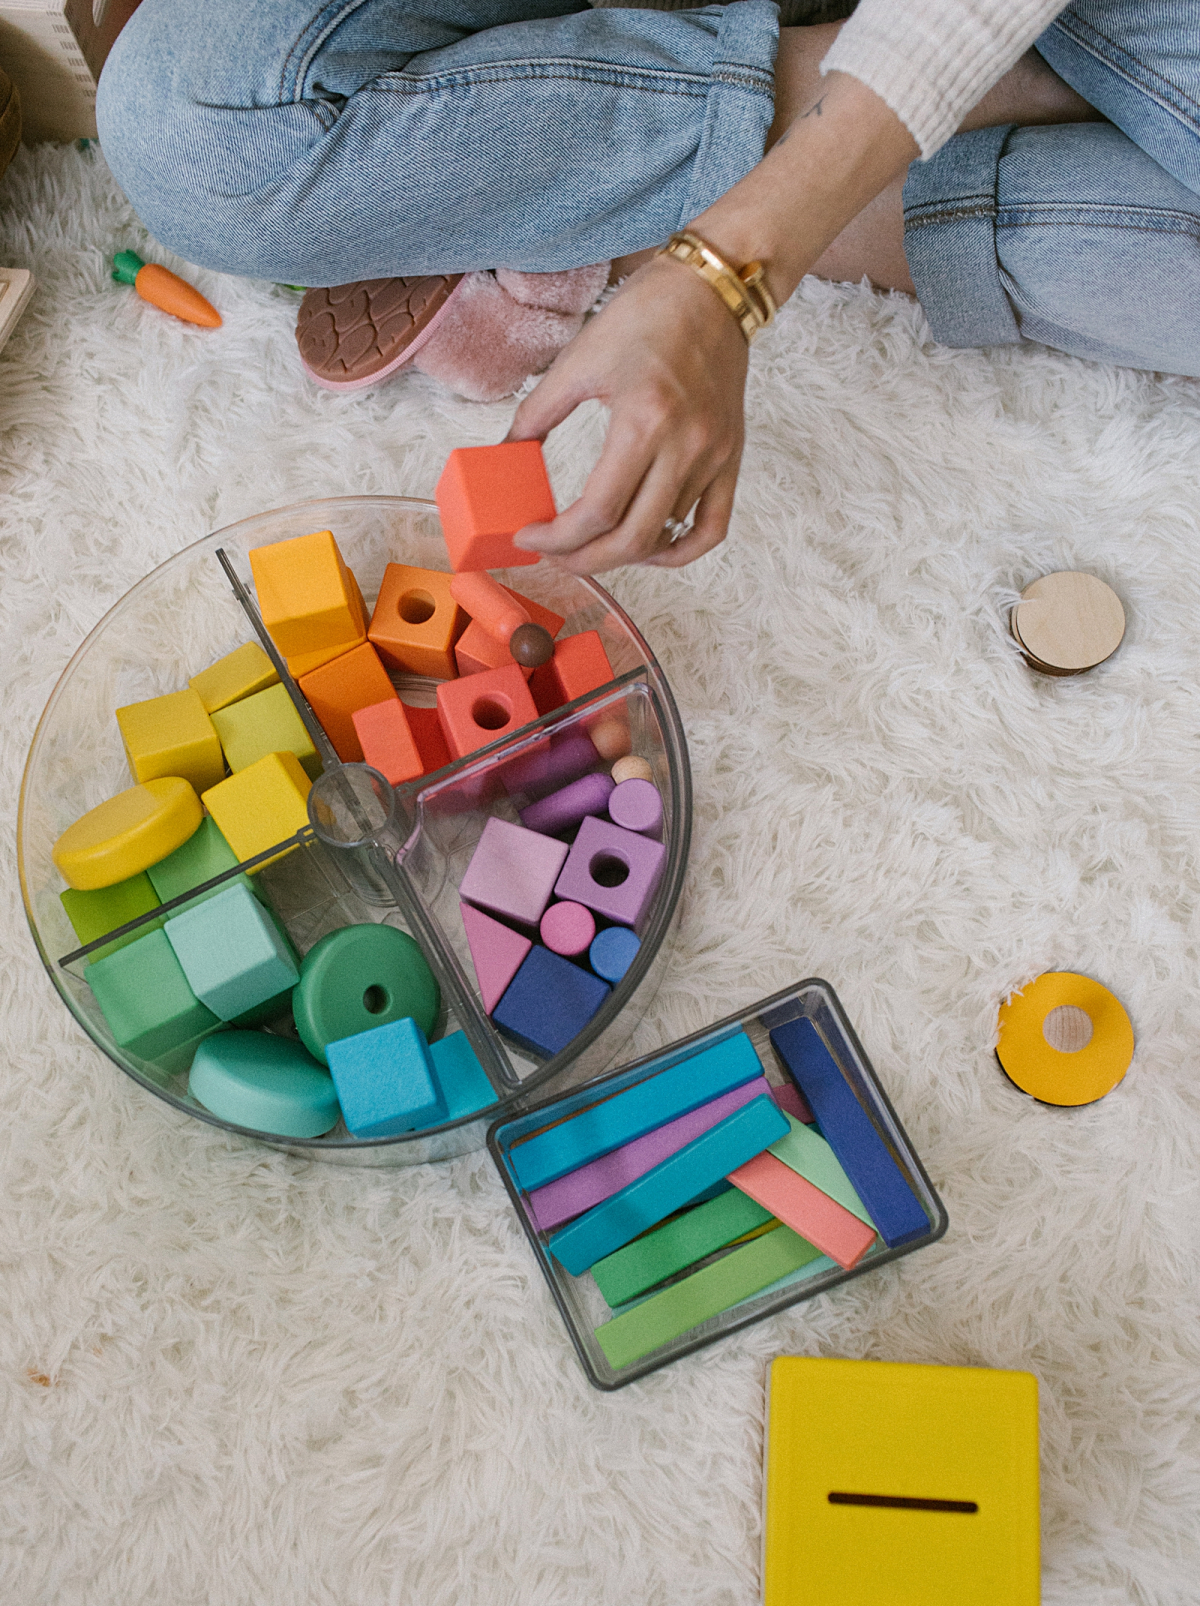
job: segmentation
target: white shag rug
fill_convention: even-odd
[[[344,1171],[240,1144],[164,1109],[84,1041],[37,964],[14,877],[13,818],[23,759],[42,705],[79,639],[140,576],[185,544],[242,515],[308,497],[364,491],[429,495],[449,448],[501,438],[512,406],[459,403],[417,374],[345,399],[306,384],[292,343],[295,297],[271,285],[190,273],[226,316],[217,335],[185,329],[109,281],[111,254],[130,245],[156,256],[95,151],[23,150],[0,187],[0,262],[33,269],[39,291],[0,360],[0,695],[5,713],[0,1178],[0,1600],[24,1606],[750,1606],[758,1597],[761,1418],[766,1361],[786,1351],[1031,1369],[1041,1380],[1045,1600],[1055,1606],[1187,1606],[1200,1591],[1200,1086],[1200,384],[1091,366],[1037,348],[965,354],[937,347],[909,301],[808,282],[754,354],[745,470],[731,540],[686,572],[629,571],[610,581],[661,657],[683,709],[697,784],[696,832],[679,956],[647,1023],[662,1041],[814,972],[837,987],[951,1213],[944,1242],[607,1397],[588,1387],[486,1155],[408,1172]],[[1079,969],[1109,984],[1130,1010],[1139,1046],[1126,1082],[1098,1106],[1072,1113],[1035,1106],[1005,1083],[991,1054],[997,1004],[1012,987],[1049,968]],[[1037,574],[1066,567],[1099,573],[1124,597],[1129,634],[1113,661],[1082,679],[1035,678],[1005,638],[1007,604]],[[598,450],[603,422],[594,411],[557,431],[547,452],[560,498],[574,493]]]

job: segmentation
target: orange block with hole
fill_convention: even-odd
[[[387,667],[440,680],[455,678],[458,673],[454,646],[470,621],[450,592],[452,574],[393,563],[387,565],[367,635]]]
[[[490,569],[538,563],[540,554],[516,549],[511,538],[528,524],[550,521],[557,515],[539,441],[455,449],[450,455],[435,491],[450,563],[456,571]]]
[[[591,630],[567,637],[556,643],[554,657],[534,671],[530,681],[530,689],[539,714],[545,714],[586,693],[600,688],[613,680],[614,674],[598,632]]]
[[[330,531],[323,531],[254,549],[249,554],[260,612],[267,629],[295,678],[344,653],[366,639],[366,613],[361,593]]]
[[[459,675],[472,675],[490,669],[509,666],[515,662],[506,644],[501,643],[478,622],[472,619],[457,644],[455,651]],[[557,636],[565,621],[562,617],[522,594],[507,587],[502,587],[528,614],[531,621],[544,627],[553,639]],[[521,673],[527,681],[535,671],[522,667]]]
[[[441,683],[437,693],[437,711],[448,748],[456,760],[514,731],[537,718],[537,711],[519,666],[512,664],[453,681]]]
[[[298,684],[342,762],[362,762],[363,752],[353,720],[353,713],[389,699],[398,699],[387,673],[374,648],[366,642],[302,677]]]
[[[422,773],[427,775],[452,763],[452,758],[443,733],[437,707],[416,707],[405,704],[404,709],[422,764]]]
[[[351,718],[361,746],[364,761],[377,770],[394,786],[420,777],[424,772],[422,759],[409,724],[405,708],[398,698],[394,697],[354,712]]]

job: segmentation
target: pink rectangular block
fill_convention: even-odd
[[[548,905],[568,853],[567,844],[493,816],[486,823],[459,890],[465,901],[529,927],[537,926]]]
[[[529,1197],[532,1213],[538,1227],[547,1231],[593,1207],[650,1170],[753,1099],[771,1091],[764,1078],[756,1078],[625,1145],[530,1193]]]
[[[728,1180],[845,1269],[850,1269],[865,1255],[875,1238],[873,1230],[771,1154],[764,1151],[729,1174]]]
[[[814,1124],[815,1117],[803,1095],[791,1081],[777,1086],[772,1083],[770,1091],[776,1103],[780,1108],[805,1124]]]

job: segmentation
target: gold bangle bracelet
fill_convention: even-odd
[[[689,231],[681,231],[674,234],[658,254],[669,256],[691,268],[718,296],[736,320],[748,344],[774,320],[776,305],[765,282],[765,269],[759,261],[753,261],[738,271],[700,237]]]

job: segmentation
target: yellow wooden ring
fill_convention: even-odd
[[[1079,1106],[1099,1100],[1121,1081],[1131,1061],[1134,1049],[1134,1031],[1124,1007],[1110,991],[1089,977],[1069,972],[1051,972],[1041,975],[999,1008],[997,1056],[1005,1073],[1017,1087],[1039,1101],[1058,1106]],[[1075,1051],[1062,1051],[1049,1043],[1044,1030],[1049,1015],[1064,1006],[1083,1012],[1092,1025],[1090,1042]]]

